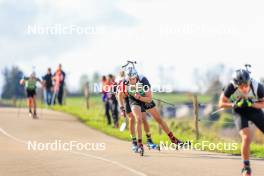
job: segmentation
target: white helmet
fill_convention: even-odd
[[[131,67],[129,67],[126,71],[126,73],[127,79],[132,78],[138,77],[138,73],[135,68]]]

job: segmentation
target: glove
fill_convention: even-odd
[[[253,103],[252,99],[248,98],[250,99],[246,99],[245,102],[247,107],[252,107]]]
[[[121,106],[120,108],[120,112],[121,116],[126,117],[126,114],[124,106]]]
[[[233,106],[235,108],[243,108],[252,107],[253,103],[254,102],[250,99],[239,99],[237,100],[236,100]]]

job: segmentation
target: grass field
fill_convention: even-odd
[[[53,109],[71,114],[79,118],[82,122],[91,127],[101,131],[109,135],[125,140],[130,140],[130,136],[128,130],[121,132],[111,126],[106,125],[106,120],[104,116],[104,109],[100,97],[92,97],[90,100],[90,105],[91,107],[88,111],[85,107],[85,100],[82,98],[67,98],[67,106],[57,106],[53,107]],[[226,139],[220,138],[215,130],[211,131],[201,124],[200,125],[200,139],[196,141],[195,133],[194,124],[192,120],[172,120],[166,119],[167,122],[171,130],[175,133],[178,138],[185,140],[191,140],[193,144],[201,143],[205,141],[216,144],[221,143],[234,143],[238,146],[238,150],[210,150],[210,151],[226,153],[233,154],[237,155],[240,154],[240,146],[239,142],[232,139]],[[167,135],[163,133],[159,135],[159,128],[157,124],[154,120],[150,119],[149,121],[153,138],[156,143],[160,141],[168,141]],[[264,158],[264,150],[263,145],[257,144],[252,144],[251,148],[251,152],[254,157]],[[182,96],[184,95],[173,95],[174,97],[169,100],[168,95],[161,95],[158,97],[168,101],[175,99],[179,99],[173,102],[181,103],[191,100]],[[208,97],[198,97],[198,99],[205,103],[211,99]],[[204,150],[209,151],[209,147],[205,147]],[[125,119],[122,118],[120,123]],[[143,142],[147,139],[143,138]]]
[[[66,106],[59,106],[57,105],[52,107],[53,110],[59,111],[71,114],[79,119],[87,125],[104,133],[115,137],[120,139],[130,141],[130,136],[128,130],[121,132],[119,130],[107,125],[106,120],[104,116],[104,108],[100,96],[92,96],[90,99],[90,109],[86,110],[85,99],[78,97],[73,97],[67,98]],[[193,119],[189,118],[185,120],[166,119],[167,122],[170,128],[178,138],[185,140],[191,140],[193,144],[203,143],[201,142],[207,141],[214,144],[225,143],[234,143],[238,146],[237,150],[227,150],[223,149],[217,150],[210,150],[209,146],[204,148],[204,150],[225,153],[233,154],[237,155],[240,154],[240,146],[239,141],[234,140],[229,138],[220,138],[216,130],[209,128],[201,123],[199,126],[200,130],[200,139],[196,141],[194,125]],[[154,142],[165,141],[163,142],[169,141],[167,135],[163,133],[159,135],[159,128],[157,124],[154,120],[150,119],[149,121],[151,128],[152,135]],[[177,103],[190,102],[191,98],[185,95],[155,95],[155,97],[163,99],[170,102]],[[253,143],[251,146],[251,152],[254,157],[264,158],[264,149],[263,145]],[[198,96],[199,102],[206,103],[210,101],[210,97],[204,96]],[[124,120],[121,116],[120,120],[120,124]],[[143,138],[143,142],[147,139]],[[23,107],[26,104],[22,103]]]

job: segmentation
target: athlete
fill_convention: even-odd
[[[255,80],[250,77],[250,73],[247,70],[241,69],[235,71],[233,79],[227,86],[222,93],[220,97],[219,104],[219,108],[233,108],[236,115],[236,124],[239,130],[239,133],[242,139],[241,154],[243,162],[242,176],[251,176],[251,170],[249,158],[250,156],[250,145],[251,141],[249,125],[249,121],[253,122],[264,134],[264,114],[262,110],[264,107],[264,86]]]
[[[121,88],[118,92],[118,100],[119,102],[121,115],[124,117],[128,116],[129,118],[129,130],[132,141],[132,151],[137,152],[138,150],[137,140],[136,136],[135,127],[135,118],[133,114],[129,103],[129,99],[127,95],[122,90],[126,89],[125,88],[124,86],[126,81],[125,76],[125,72],[122,70],[120,73],[120,77],[119,84],[121,87]],[[160,149],[158,145],[153,143],[152,137],[151,136],[149,124],[148,124],[146,111],[144,109],[142,116],[142,121],[144,129],[147,139],[147,145],[149,148],[150,149]]]
[[[41,83],[42,84],[40,79],[35,77],[37,76],[35,74],[34,72],[29,76],[31,77],[24,77],[24,78],[20,80],[20,84],[25,86],[28,99],[29,116],[34,118],[34,119],[38,118],[36,108],[36,94],[37,82]],[[32,112],[32,107],[33,109],[33,115]]]
[[[127,70],[126,76],[127,74],[127,83],[125,84],[127,92],[124,94],[127,94],[130,106],[133,114],[136,118],[137,122],[138,144],[139,151],[143,150],[142,139],[142,133],[141,126],[142,122],[143,112],[146,111],[154,118],[166,133],[169,137],[172,143],[174,143],[177,145],[182,145],[183,143],[173,135],[173,134],[169,129],[166,123],[162,120],[160,115],[153,100],[152,99],[152,93],[150,89],[150,84],[148,80],[145,76],[139,76],[135,68],[131,67]]]

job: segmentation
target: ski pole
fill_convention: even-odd
[[[212,115],[216,114],[225,110],[225,108],[221,108],[211,113],[211,115]]]
[[[161,99],[155,98],[153,98],[153,99],[164,103],[172,106],[175,106],[175,104],[170,103]]]
[[[213,115],[220,112],[225,110],[226,109],[231,109],[229,108],[221,108],[211,113],[211,115]],[[252,103],[258,103],[263,101],[255,101]],[[232,108],[233,110],[233,107]]]
[[[129,64],[132,64],[133,68],[135,68],[135,64],[137,64],[137,62],[135,61],[130,61],[128,60],[126,64],[122,66],[122,68],[126,68]]]

